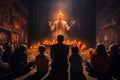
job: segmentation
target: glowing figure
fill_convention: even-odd
[[[72,26],[74,25],[76,21],[75,20],[71,22],[70,26],[68,26],[67,22],[63,20],[63,14],[61,13],[59,13],[58,17],[58,21],[57,19],[53,24],[51,23],[53,22],[49,21],[49,25],[52,32],[53,30],[52,37],[52,38],[56,38],[57,35],[61,34],[65,36],[66,39],[68,37],[66,31],[68,31],[71,27]]]

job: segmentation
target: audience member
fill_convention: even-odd
[[[8,52],[8,55],[6,52],[4,56],[3,57],[4,52],[3,48],[0,44],[0,75],[3,75],[9,72],[10,72],[9,63],[8,64],[9,60],[10,59],[5,59],[5,57],[8,58],[10,58],[11,54],[10,56]],[[4,59],[4,63],[2,58],[2,56]]]
[[[32,75],[31,75],[24,79],[27,80],[41,80],[41,78],[45,76],[47,74],[49,66],[49,61],[48,57],[45,53],[46,48],[45,47],[44,45],[40,45],[39,48],[39,54],[36,56],[35,61],[36,68],[37,72],[36,72]]]
[[[64,44],[63,45],[64,37],[63,35],[58,35],[57,38],[58,43],[51,46],[50,50],[50,54],[52,61],[51,65],[51,69],[47,77],[46,77],[42,80],[68,80],[68,58],[69,50],[69,46],[68,46]]]
[[[109,55],[110,61],[108,69],[108,74],[118,79],[120,79],[120,54],[119,53],[118,46],[114,44],[112,44],[111,46],[110,44],[110,48]]]
[[[44,54],[45,50],[45,46],[41,45],[39,48],[39,50],[40,54],[37,55],[35,60],[35,64],[37,68],[38,76],[37,76],[39,80],[44,76],[45,76],[45,75],[48,71],[49,65],[49,61],[48,56]]]
[[[16,73],[20,74],[28,72],[30,69],[34,64],[34,62],[27,62],[27,46],[26,45],[22,45],[17,49],[15,50],[11,59],[10,64],[11,70],[14,72],[12,73],[18,74]]]
[[[9,63],[12,55],[13,50],[12,52],[12,45],[7,45],[6,49],[2,57],[3,61],[4,62]]]
[[[90,50],[90,62],[86,62],[87,68],[88,71],[99,74],[105,74],[108,67],[109,59],[104,45],[102,44],[98,44],[96,47],[95,51],[93,51],[91,52]]]
[[[69,59],[70,63],[70,80],[86,80],[86,79],[83,73],[82,59],[82,58],[79,53],[79,50],[77,46],[73,46],[71,49],[72,54]]]

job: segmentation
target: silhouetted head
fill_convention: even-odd
[[[64,36],[62,35],[58,35],[57,38],[58,43],[63,43],[64,40]]]
[[[73,46],[71,49],[72,53],[78,53],[79,51],[79,50],[77,46]]]
[[[40,45],[39,47],[39,51],[40,53],[44,53],[45,51],[45,46],[44,45]]]
[[[118,51],[118,46],[115,44],[111,44],[109,48],[111,52],[112,51],[116,51],[114,52]]]
[[[6,51],[11,51],[12,49],[12,45],[7,45],[6,47]]]
[[[102,56],[102,57],[107,56],[106,50],[104,45],[102,44],[97,44],[96,47],[96,51],[97,55]]]
[[[24,52],[28,51],[27,50],[27,45],[23,44],[21,45],[20,45],[19,49]]]

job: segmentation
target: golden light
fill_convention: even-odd
[[[80,40],[77,44],[78,49],[81,49],[81,43]]]
[[[49,40],[47,39],[42,42],[37,42],[31,45],[28,51],[29,53],[28,61],[34,60],[36,55],[39,53],[38,50],[38,49],[41,44],[46,46],[47,48],[47,46],[50,47],[52,45],[57,43],[57,41],[55,40]],[[74,45],[78,46],[79,50],[81,51],[85,51],[86,49],[87,48],[85,43],[83,43],[79,40],[66,40],[65,39],[64,44],[71,46],[75,46]]]
[[[29,50],[34,51],[38,51],[38,47],[42,44],[46,46],[50,46],[57,43],[57,41],[55,40],[46,40],[48,39],[44,40],[44,41],[40,43],[41,42],[34,44],[32,44],[29,49]],[[81,50],[85,50],[87,48],[85,43],[84,45],[81,41],[77,40],[65,40],[63,43],[70,46],[74,45],[79,46],[77,47]]]
[[[58,19],[60,16],[63,17],[63,13],[60,11],[58,14]]]
[[[84,45],[81,41],[77,40],[65,40],[63,43],[70,46],[74,45],[79,46],[77,47],[81,50],[85,50],[87,48],[85,43]],[[46,40],[48,39],[44,40],[42,44],[49,46],[50,46],[57,43],[57,41],[55,40]]]
[[[14,24],[14,27],[17,29],[19,29],[19,25],[16,21]]]
[[[62,17],[64,21],[65,18],[66,19],[65,13],[61,10],[56,10],[56,12],[54,12],[53,17],[54,15],[54,20],[57,20],[61,14]]]
[[[15,28],[18,29],[19,27],[19,25],[15,25]]]
[[[85,44],[83,46],[82,44],[81,50],[83,50],[81,51],[86,50],[86,48],[87,48]]]
[[[31,45],[28,51],[38,51],[38,47],[40,46],[40,42],[39,42],[35,44],[33,44]]]
[[[106,40],[107,42],[108,38],[105,34],[104,39],[105,42]]]

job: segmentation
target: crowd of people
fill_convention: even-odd
[[[27,46],[22,44],[23,45],[21,45],[15,49],[14,49],[12,45],[8,44],[6,47],[0,46],[0,75],[4,73],[11,72],[14,74],[12,75],[17,75],[17,76],[28,72],[30,71],[32,67],[36,67],[36,73],[32,75],[27,77],[25,80],[87,80],[83,72],[84,65],[83,67],[82,63],[83,65],[83,60],[78,48],[75,44],[71,48],[67,45],[63,43],[64,39],[64,36],[62,35],[58,35],[57,38],[58,43],[51,45],[50,50],[50,60],[48,57],[45,53],[46,49],[47,48],[43,45],[40,45],[38,49],[39,49],[39,53],[36,57],[35,61],[27,62],[27,56],[28,58],[27,51]],[[96,45],[96,48],[89,51],[90,56],[90,60],[89,61],[85,61],[86,65],[86,71],[88,71],[89,75],[93,75],[101,80],[113,80],[113,78],[117,79],[118,80],[120,79],[120,48],[118,45],[114,44],[110,45],[109,50],[107,51],[104,44],[100,44],[100,43]],[[69,58],[70,49],[72,54],[71,54]]]
[[[28,62],[27,61],[28,56],[27,51],[27,46],[23,44],[16,48],[13,47],[13,45],[9,44],[5,45],[4,47],[2,46],[0,46],[0,79],[2,74],[3,78],[4,76],[3,80],[4,78],[7,78],[7,76],[4,77],[5,76],[3,74],[6,74],[11,73],[11,75],[7,75],[10,76],[12,78],[14,78],[26,73],[30,71],[31,67],[33,67],[35,63],[34,61]],[[6,80],[8,79],[4,79]]]
[[[116,78],[118,80],[120,79],[120,68],[119,70],[120,64],[120,53],[119,48],[118,46],[114,44],[110,45],[110,48],[108,52],[106,50],[105,46],[102,44],[98,44],[97,43],[96,48],[95,50],[90,50],[90,59],[89,63],[87,60],[86,63],[86,67],[87,65],[86,69],[89,73],[93,75],[94,73],[99,79],[100,77],[100,80],[112,80],[112,78],[110,77]],[[104,79],[101,79],[102,77]]]

